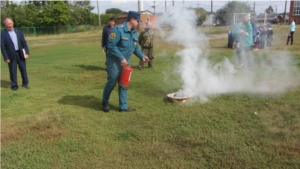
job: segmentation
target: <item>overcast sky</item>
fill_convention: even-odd
[[[99,8],[99,10],[101,14],[105,13],[105,10],[111,8],[118,8],[122,10],[123,11],[130,11],[128,10],[138,11],[138,0],[98,0]],[[267,8],[271,5],[276,13],[276,7],[277,9],[277,13],[282,13],[284,12],[285,4],[285,0],[272,0],[274,1],[266,0],[262,1],[260,0],[254,1],[238,0],[246,2],[253,8],[255,3],[255,9],[256,13],[260,13],[264,12],[266,8]],[[211,11],[211,0],[201,0],[197,1],[193,0],[174,0],[174,5],[176,6],[183,5],[187,7],[201,7],[208,11]],[[155,12],[158,13],[164,13],[165,11],[165,0],[156,0],[155,3]],[[229,2],[229,0],[222,0],[224,1],[216,0],[212,0],[213,4],[213,11],[215,12]],[[152,0],[143,0],[144,8],[144,10],[148,10],[152,12],[154,12],[154,8],[150,6],[154,6],[154,1]],[[97,6],[97,1],[95,0],[91,0],[91,5],[95,7],[93,11],[94,13],[98,13]],[[167,9],[172,6],[172,4],[173,0],[166,0],[167,4]],[[286,12],[288,13],[289,11],[290,4],[290,0],[287,0]]]

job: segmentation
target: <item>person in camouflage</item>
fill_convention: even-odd
[[[153,58],[154,60],[153,51],[153,32],[149,29],[151,29],[151,24],[149,23],[147,23],[145,28],[144,31],[141,32],[139,36],[138,42],[141,47],[142,51],[150,60],[148,63],[148,67],[151,68],[153,65]],[[144,64],[143,60],[140,60],[139,67],[138,67],[140,71],[144,66]]]

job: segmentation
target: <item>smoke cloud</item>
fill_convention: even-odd
[[[292,59],[288,54],[288,52],[282,52],[276,56],[268,56],[265,54],[256,58],[252,54],[251,57],[253,67],[252,71],[245,68],[242,70],[236,70],[237,62],[237,58],[233,50],[230,61],[226,55],[223,61],[216,64],[211,62],[209,59],[210,54],[209,53],[208,39],[195,25],[195,21],[197,17],[193,10],[190,10],[179,7],[172,9],[157,21],[157,28],[160,32],[160,36],[168,42],[181,46],[176,53],[181,59],[176,66],[177,73],[180,75],[182,81],[182,85],[181,89],[193,99],[191,100],[200,100],[202,103],[208,101],[210,96],[217,96],[222,94],[235,93],[264,94],[270,95],[275,94],[282,93],[291,88],[299,85],[299,77],[300,73],[296,65],[292,63]],[[172,27],[168,32],[162,29],[166,27]],[[246,63],[244,53],[241,53],[245,64]]]

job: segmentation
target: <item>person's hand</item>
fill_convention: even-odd
[[[149,60],[148,56],[144,56],[146,57],[143,57],[143,62],[149,62]]]
[[[121,66],[126,66],[127,64],[127,62],[125,58],[121,61]]]
[[[28,59],[29,57],[28,53],[27,55],[26,53],[25,58]]]
[[[10,63],[10,60],[8,59],[4,61],[7,63]]]

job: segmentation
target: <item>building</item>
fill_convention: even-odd
[[[282,23],[283,21],[283,16],[285,15],[281,14],[283,15],[279,15],[277,16],[278,22],[278,23]],[[289,20],[289,14],[286,14],[285,17],[284,22],[287,22],[288,24]]]
[[[290,3],[290,9],[289,18],[294,18],[296,20],[295,23],[300,23],[300,1],[298,0],[291,0]]]
[[[277,14],[273,13],[263,13],[256,16],[256,22],[260,24],[267,25],[267,23],[271,23],[273,24],[278,22]]]
[[[140,17],[140,19],[144,22],[139,23],[139,29],[144,29],[146,27],[146,23],[148,22],[152,23],[152,25],[156,22],[157,16],[155,15],[151,12],[147,10],[142,11],[138,12],[141,14]],[[122,13],[118,18],[117,16],[117,22],[115,23],[120,24],[126,21],[127,19],[128,12],[126,12]]]

